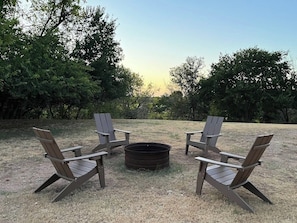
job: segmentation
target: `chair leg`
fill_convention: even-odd
[[[129,144],[130,134],[129,133],[125,133],[125,145],[128,145]]]
[[[208,146],[205,144],[203,151],[202,157],[208,157]]]
[[[56,174],[53,174],[50,178],[43,183],[39,188],[38,188],[33,192],[35,193],[39,192],[48,186],[55,182],[59,179],[61,178]]]
[[[82,156],[81,149],[78,149],[74,151],[75,157],[77,157]]]
[[[191,138],[191,134],[186,134],[186,144],[185,155],[188,155],[189,143],[189,142]]]
[[[229,186],[223,185],[207,175],[206,174],[205,180],[217,189],[223,194],[231,201],[235,202],[236,203],[242,208],[251,212],[254,213],[254,211],[252,207],[246,202],[232,189]]]
[[[262,199],[262,200],[271,204],[273,204],[266,196],[255,187],[252,183],[248,182],[242,186],[244,186],[244,187],[257,196]]]
[[[208,163],[202,162],[201,161],[199,168],[197,179],[196,188],[196,194],[201,195],[202,188],[206,172],[207,164]]]
[[[79,187],[83,182],[81,181],[77,181],[75,180],[73,181],[62,190],[52,201],[52,202],[56,202],[62,199],[63,198],[75,189]]]
[[[105,175],[103,161],[103,157],[100,158],[102,159],[98,159],[96,160],[97,164],[97,169],[99,177],[99,181],[102,188],[106,187],[105,186]]]
[[[246,210],[250,211],[250,212],[254,213],[254,212],[253,208],[238,195],[234,190],[230,189],[227,189],[223,191],[220,191],[227,196],[230,200],[235,202],[241,207]]]
[[[97,173],[97,171],[95,167],[93,170],[84,175],[80,177],[75,179],[60,192],[52,201],[53,202],[59,201],[67,195],[74,190],[78,188],[85,182],[88,180]]]
[[[206,157],[208,156],[208,150],[210,146],[209,145],[210,138],[207,137],[206,140],[203,150],[203,156]]]
[[[190,145],[186,144],[185,155],[188,155],[189,146]]]
[[[110,146],[109,144],[106,148],[106,150],[108,153],[107,157],[108,156],[111,156],[112,150],[111,144]]]

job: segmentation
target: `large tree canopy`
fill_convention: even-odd
[[[0,48],[0,118],[36,118],[40,117],[67,118],[78,117],[80,109],[92,107],[94,104],[129,95],[136,82],[130,81],[134,74],[127,71],[118,64],[122,59],[122,50],[119,44],[115,39],[115,31],[116,27],[115,20],[110,20],[102,8],[81,8],[79,0],[30,0],[30,11],[26,14],[20,13],[2,14],[6,12],[20,9],[15,7],[17,2],[13,0],[5,0],[1,6],[0,29],[1,33]],[[22,19],[27,23],[20,25]],[[29,17],[20,17],[25,15]]]
[[[80,31],[72,54],[73,57],[81,60],[94,69],[90,73],[93,81],[97,83],[97,85],[101,87],[101,91],[96,94],[96,99],[100,102],[126,96],[125,94],[128,90],[128,86],[121,83],[127,83],[122,80],[129,77],[122,74],[121,69],[118,69],[119,63],[122,59],[122,50],[119,43],[115,39],[115,35],[116,25],[115,20],[109,20],[109,17],[105,15],[103,8],[98,7],[96,8],[87,8],[84,12],[85,18],[79,22]]]
[[[212,91],[214,107],[224,115],[233,120],[248,121],[271,121],[276,118],[282,110],[285,121],[289,121],[288,116],[286,112],[289,108],[293,108],[294,100],[296,100],[295,95],[296,78],[289,64],[285,59],[286,53],[280,52],[270,52],[256,48],[248,48],[250,49],[241,50],[231,55],[225,55],[220,57],[219,62],[212,65],[209,79],[206,81],[212,83],[213,88]]]

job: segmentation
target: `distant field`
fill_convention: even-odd
[[[218,145],[221,150],[243,155],[247,154],[257,134],[274,133],[271,144],[262,157],[263,165],[256,168],[250,179],[275,205],[269,205],[243,189],[237,190],[254,209],[256,213],[252,214],[231,203],[218,191],[205,182],[201,197],[195,194],[196,179],[199,163],[194,158],[202,154],[200,150],[190,147],[188,156],[184,156],[185,144],[185,131],[202,130],[205,122],[176,121],[166,120],[125,120],[115,119],[114,127],[131,131],[130,142],[159,142],[169,144],[173,147],[170,152],[170,168],[158,171],[134,171],[126,169],[124,163],[124,151],[122,147],[115,149],[113,155],[105,158],[106,188],[101,189],[96,175],[81,187],[59,202],[51,203],[51,199],[69,182],[61,180],[37,194],[31,193],[55,171],[50,162],[42,156],[44,152],[40,144],[34,137],[31,126],[46,128],[51,130],[61,148],[77,145],[83,145],[87,154],[98,142],[98,136],[94,133],[95,125],[94,120],[10,120],[0,121],[0,223],[20,222],[142,222],[171,223],[182,222],[297,222],[296,206],[297,194],[297,125],[244,123],[232,123],[224,122],[222,128],[223,136],[219,138]],[[211,153],[210,158],[218,159],[218,154]]]

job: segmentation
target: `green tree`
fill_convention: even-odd
[[[0,24],[1,37],[0,42],[1,50],[0,73],[0,118],[48,117],[59,118],[66,118],[79,117],[81,109],[91,109],[83,114],[87,114],[94,110],[98,102],[101,107],[108,102],[116,99],[133,97],[140,105],[138,111],[145,107],[142,99],[149,98],[138,92],[143,83],[140,77],[119,64],[122,59],[122,50],[119,44],[115,39],[115,31],[116,27],[115,20],[110,20],[103,7],[81,9],[80,0],[31,0],[30,10],[26,14],[21,11],[11,12],[15,10],[16,0],[6,0],[1,2],[0,7],[1,11]],[[20,27],[18,17],[26,21]]]
[[[96,91],[96,85],[92,82],[88,72],[90,69],[83,64],[70,59],[64,46],[59,40],[58,36],[54,34],[41,37],[28,37],[18,44],[15,43],[11,45],[7,60],[2,62],[7,62],[9,69],[5,74],[5,79],[3,89],[1,93],[2,118],[9,118],[38,117],[47,110],[47,116],[63,118],[71,118],[69,110],[75,107],[77,112],[88,103],[92,100],[93,96]]]
[[[22,56],[26,53],[28,40],[27,36],[23,34],[20,28],[18,19],[13,17],[15,9],[16,1],[3,1],[1,6],[0,27],[0,36],[1,34],[0,43],[0,118],[11,118],[19,116],[20,113],[22,113],[22,109],[18,105],[19,102],[18,97],[20,95],[18,92],[20,87],[23,83],[18,80],[20,76],[20,71],[15,65],[19,66],[22,61]]]
[[[206,85],[214,87],[211,90],[213,95],[212,106],[222,114],[232,120],[247,121],[262,121],[267,122],[277,120],[279,111],[285,112],[285,109],[292,107],[292,103],[294,99],[292,92],[295,88],[296,84],[296,80],[292,74],[292,69],[289,64],[285,59],[286,54],[278,51],[274,52],[269,52],[255,47],[239,51],[231,55],[227,55],[221,56],[218,63],[212,64],[211,68],[210,77]],[[284,121],[288,121],[288,117],[286,117]]]
[[[144,119],[148,118],[152,108],[153,93],[152,89],[152,85],[150,83],[144,90],[143,85],[143,81],[138,74],[134,73],[131,73],[130,79],[130,83],[132,87],[129,92],[125,97],[122,97],[117,100],[119,105],[121,109],[121,116],[125,118],[140,118]]]
[[[1,0],[0,3],[0,18],[4,18],[6,17],[7,19],[7,15],[11,14],[10,13],[15,11],[15,7],[17,3],[17,0]]]
[[[199,90],[199,82],[202,77],[204,77],[202,70],[204,66],[203,58],[191,57],[186,58],[186,62],[177,67],[171,68],[170,72],[171,80],[174,83],[178,85],[181,91],[188,102],[189,106],[187,107],[189,108],[188,117],[189,119],[193,120],[197,119],[197,114],[199,102],[198,94]]]
[[[80,36],[76,41],[75,47],[72,54],[72,57],[80,59],[93,68],[93,69],[90,73],[94,82],[100,87],[101,91],[97,93],[96,98],[99,102],[102,102],[125,96],[128,87],[126,83],[123,79],[126,75],[123,75],[122,69],[117,67],[122,59],[122,50],[119,43],[115,39],[115,35],[116,25],[115,20],[109,20],[109,17],[105,13],[104,8],[96,7],[98,8],[87,8],[84,12],[84,18],[79,21],[78,24]]]
[[[19,37],[17,36],[20,34],[20,30],[18,27],[19,21],[15,18],[12,17],[13,13],[15,12],[16,0],[2,0],[0,3],[0,95],[2,91],[3,92],[5,77],[9,71],[10,67],[9,62],[8,64],[10,52],[14,50],[10,48],[12,48],[11,46],[17,42],[18,42]]]
[[[168,96],[162,96],[158,104],[158,107],[156,108],[162,108],[164,114],[166,110],[167,116],[168,118],[176,120],[177,119],[183,120],[184,119],[188,119],[188,114],[189,106],[188,102],[184,96],[183,98],[183,95],[181,91],[174,91]]]
[[[36,19],[32,14],[32,21],[30,29],[21,30],[17,19],[12,17],[8,20],[1,15],[0,29],[2,37],[0,41],[1,51],[0,72],[0,106],[1,110],[0,117],[5,118],[38,117],[42,116],[65,118],[78,117],[82,108],[86,108],[96,99],[107,101],[128,94],[130,87],[130,76],[125,74],[118,64],[121,58],[121,49],[118,42],[114,41],[115,29],[114,21],[109,22],[105,16],[104,11],[99,8],[82,11],[78,5],[79,1],[63,0],[40,1],[32,0],[31,8],[38,18]],[[76,40],[83,40],[81,45],[79,41],[71,56],[69,52],[72,48],[67,42],[72,34]],[[4,12],[4,6],[0,9]]]

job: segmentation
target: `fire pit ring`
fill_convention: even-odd
[[[128,169],[140,169],[157,170],[162,169],[166,167],[169,167],[169,152],[171,148],[169,145],[160,143],[151,143],[143,142],[141,143],[133,143],[125,146],[125,164]]]

